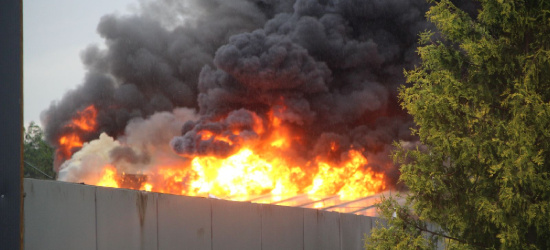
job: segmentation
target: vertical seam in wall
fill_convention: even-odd
[[[97,192],[98,190],[95,186],[94,189],[94,202],[95,224],[96,248],[96,250],[98,250],[99,246],[98,248],[99,243],[98,240],[99,239],[98,232],[98,223],[97,202]]]
[[[302,236],[303,246],[303,250],[305,250],[305,242],[306,244],[305,235],[305,209],[301,209],[302,213],[302,225],[303,223],[302,230]]]
[[[262,211],[263,209],[263,205],[259,204],[261,205],[258,205],[260,209],[259,208],[260,212],[260,249],[263,249],[263,215]]]
[[[340,213],[338,213],[338,217],[339,231],[339,243],[340,249],[343,249],[342,231],[342,217]]]
[[[154,195],[158,198],[156,198],[156,236],[157,250],[159,250],[159,216],[159,205],[160,194]],[[148,193],[151,194],[155,194],[153,193]]]
[[[214,235],[213,224],[213,203],[211,199],[208,199],[210,207],[210,219],[211,239],[210,241],[211,245],[211,250],[215,249],[214,248],[213,233]]]

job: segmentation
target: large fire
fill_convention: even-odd
[[[211,155],[198,155],[189,157],[177,164],[167,164],[156,162],[157,165],[138,173],[126,173],[113,162],[103,166],[99,178],[90,184],[107,187],[126,188],[165,193],[195,196],[205,196],[212,195],[234,200],[248,200],[261,195],[271,194],[271,202],[302,194],[320,197],[338,196],[340,200],[352,200],[378,193],[385,189],[384,174],[372,171],[368,166],[368,162],[359,148],[341,152],[337,159],[327,156],[339,151],[339,145],[335,142],[330,142],[328,155],[318,155],[312,160],[303,162],[295,161],[292,156],[290,144],[300,142],[301,138],[279,120],[271,110],[263,119],[253,114],[253,129],[260,139],[253,142],[242,142],[239,150],[227,157],[219,157]],[[81,131],[94,130],[96,109],[91,106],[79,113],[70,126],[75,132],[60,137],[60,151],[67,155],[77,147],[82,147],[83,144],[77,132]],[[222,133],[205,130],[199,132],[200,140],[214,140],[232,145],[234,141],[229,138],[243,132],[237,125]]]
[[[311,177],[300,167],[291,165],[282,159],[265,160],[258,154],[246,148],[229,157],[222,159],[210,156],[202,157],[196,157],[191,160],[191,168],[184,166],[161,166],[159,172],[149,173],[143,173],[153,182],[145,181],[137,189],[147,191],[196,196],[205,196],[210,194],[235,200],[247,200],[255,196],[269,193],[280,199],[304,193],[321,196],[338,195],[341,200],[353,200],[380,192],[385,188],[384,178],[383,174],[374,172],[363,166],[368,162],[359,151],[350,150],[348,160],[337,165],[324,162],[308,163],[317,165],[318,171]],[[94,184],[99,186],[131,188],[120,184],[126,173],[117,173],[117,169],[107,164],[99,181]]]
[[[325,209],[343,204],[351,213],[372,205],[368,199],[396,187],[400,172],[390,157],[394,141],[406,149],[421,146],[417,137],[409,132],[415,121],[399,105],[398,91],[405,82],[402,69],[412,69],[418,60],[416,53],[418,31],[433,29],[423,15],[430,6],[422,1],[314,1],[302,0],[280,1],[214,1],[210,4],[193,1],[151,1],[124,15],[106,15],[99,21],[97,31],[104,40],[104,46],[90,46],[82,52],[82,60],[87,71],[82,83],[48,108],[42,115],[46,140],[57,148],[55,167],[58,180],[122,188],[186,195],[217,197],[226,199]]]
[[[95,130],[97,125],[96,124],[97,111],[94,105],[90,105],[76,114],[71,121],[71,123],[67,124],[64,128],[67,132],[59,137],[58,142],[58,146],[56,154],[56,160],[61,162],[66,160],[70,158],[75,150],[83,146],[83,141],[80,135],[84,132],[91,132]]]

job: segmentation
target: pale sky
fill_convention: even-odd
[[[60,100],[67,91],[82,83],[84,76],[84,69],[80,59],[80,52],[91,44],[103,44],[103,39],[97,34],[96,28],[102,15],[114,13],[123,14],[128,13],[130,9],[138,6],[137,0],[23,0],[23,7],[24,91],[24,124],[27,125],[31,120],[40,124],[40,114],[43,110],[47,109],[52,101]]]

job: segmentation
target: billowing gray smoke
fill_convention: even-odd
[[[171,140],[176,152],[184,156],[216,154],[222,156],[234,153],[243,143],[262,136],[249,129],[240,134],[247,137],[229,135],[230,142],[203,138],[202,131],[206,130],[215,134],[227,134],[233,123],[251,124],[250,111],[264,118],[273,110],[274,116],[293,127],[304,139],[290,147],[305,159],[330,153],[330,142],[337,142],[342,153],[352,148],[363,149],[372,168],[394,176],[395,171],[388,158],[391,142],[397,140],[414,141],[410,134],[411,120],[400,109],[396,100],[398,86],[404,83],[403,69],[411,67],[418,59],[415,54],[417,34],[428,27],[422,16],[427,6],[420,1],[303,1],[295,2],[293,13],[280,13],[267,22],[262,29],[232,36],[227,44],[218,49],[213,60],[215,67],[205,66],[200,73],[198,102],[203,120],[188,123],[184,128],[184,135]]]
[[[423,16],[428,6],[421,0],[194,0],[180,1],[166,0],[154,2],[141,2],[139,12],[130,16],[107,15],[102,18],[97,30],[106,42],[106,50],[91,45],[81,55],[88,72],[81,86],[65,95],[61,101],[54,103],[41,115],[48,141],[58,148],[60,136],[71,132],[78,133],[84,142],[94,139],[103,131],[114,137],[120,136],[131,119],[148,117],[157,112],[172,110],[177,107],[198,108],[201,118],[197,121],[185,123],[182,135],[173,139],[171,145],[175,152],[183,156],[214,154],[220,156],[228,156],[244,143],[260,140],[271,133],[260,134],[252,128],[259,118],[267,129],[270,116],[274,116],[302,138],[288,147],[305,160],[327,152],[335,156],[352,148],[361,149],[375,171],[383,171],[392,179],[398,174],[388,157],[393,140],[416,141],[409,131],[413,121],[400,108],[397,101],[397,88],[404,83],[403,70],[411,68],[419,60],[415,52],[418,32],[430,28]],[[77,113],[93,104],[98,111],[96,130],[87,132],[68,125]],[[204,131],[224,136],[224,141],[204,137]],[[338,144],[339,152],[329,152],[332,141]],[[58,155],[61,162],[71,155]],[[121,151],[112,154],[132,155]]]
[[[78,133],[84,142],[97,138],[102,131],[116,137],[122,134],[126,125],[133,118],[148,117],[158,111],[169,111],[177,107],[197,107],[196,97],[199,72],[204,65],[212,64],[212,59],[217,48],[225,43],[231,35],[253,30],[260,27],[275,13],[291,8],[292,4],[282,1],[263,2],[257,1],[192,0],[184,1],[172,1],[149,2],[143,1],[137,14],[128,16],[105,15],[100,22],[96,31],[105,39],[107,48],[103,50],[93,45],[82,52],[82,60],[88,72],[82,84],[76,89],[67,93],[60,102],[54,102],[41,116],[45,129],[46,138],[54,147],[59,147],[61,136],[68,133]],[[76,114],[92,104],[98,109],[97,120],[97,128],[93,131],[83,131],[68,125]],[[56,167],[70,156],[58,151]]]

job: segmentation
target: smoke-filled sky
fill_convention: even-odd
[[[80,53],[90,44],[95,43],[100,45],[104,43],[95,29],[102,15],[112,13],[126,14],[131,8],[135,8],[136,0],[24,0],[23,5],[24,45],[24,123],[27,124],[33,121],[40,123],[39,114],[48,107],[52,101],[61,99],[65,92],[83,82],[85,70],[80,58]]]
[[[40,119],[44,124],[47,141],[58,149],[58,164],[70,158],[73,147],[63,149],[73,141],[78,145],[98,138],[102,131],[115,138],[124,135],[128,124],[136,119],[146,119],[159,112],[168,112],[178,108],[192,108],[199,114],[200,120],[186,123],[170,142],[174,152],[182,156],[212,155],[227,157],[246,144],[260,147],[283,126],[296,134],[286,147],[307,161],[334,151],[330,158],[337,161],[343,153],[360,148],[374,170],[396,178],[396,171],[388,157],[392,141],[416,141],[409,135],[413,120],[400,109],[397,100],[397,88],[404,83],[403,69],[411,68],[419,61],[415,51],[418,32],[432,28],[423,17],[428,6],[424,0],[187,0],[143,1],[127,13],[106,11],[89,30],[98,34],[102,40],[92,39],[85,44],[75,46],[81,60],[65,67],[57,65],[63,62],[62,54],[72,49],[69,45],[37,67],[46,77],[58,67],[68,78],[48,83],[37,76],[39,95],[64,81],[81,84],[54,98],[55,102],[43,107]],[[85,110],[97,117],[91,129],[73,125],[73,119],[81,116]],[[71,40],[71,30],[58,27],[62,44]],[[75,64],[86,69],[77,73],[76,80],[68,79]],[[29,36],[28,40],[41,41]],[[28,50],[25,55],[36,54]]]
[[[338,164],[347,161],[354,151],[369,160],[360,166],[384,175],[390,185],[394,183],[400,173],[389,157],[393,141],[412,146],[419,141],[409,133],[414,121],[401,108],[397,100],[397,90],[405,81],[403,70],[412,68],[420,62],[416,51],[419,32],[434,28],[423,17],[429,5],[423,0],[138,0],[130,8],[127,2],[76,4],[59,2],[25,4],[25,122],[41,120],[47,141],[56,148],[55,171],[73,174],[78,182],[92,168],[97,170],[120,159],[129,159],[134,173],[150,170],[151,154],[149,148],[160,149],[183,162],[200,156],[226,158],[245,148],[250,148],[268,158],[285,159],[302,166],[302,172],[318,172],[322,168],[310,162],[327,161]],[[98,165],[85,154],[86,142],[111,140],[114,144],[129,143],[135,123],[147,128],[139,131],[141,150],[118,146],[106,153],[112,159]],[[82,160],[73,154],[81,149]],[[141,169],[139,162],[148,165]],[[177,164],[184,169],[188,164]]]

